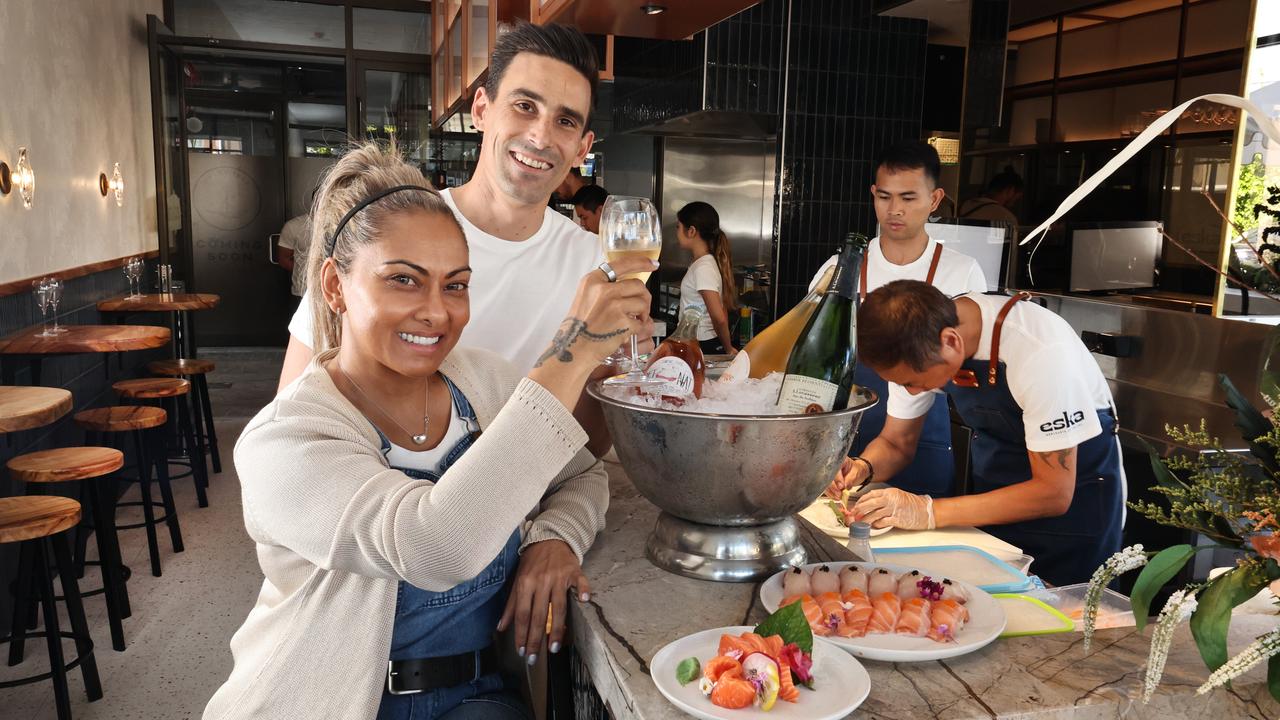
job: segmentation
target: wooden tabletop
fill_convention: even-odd
[[[220,295],[205,293],[166,293],[164,294],[145,294],[135,297],[122,296],[99,301],[96,306],[100,312],[127,312],[131,311],[150,312],[203,310],[215,308],[220,301]]]
[[[63,333],[51,336],[41,336],[42,327],[35,326],[0,339],[0,354],[34,355],[132,351],[161,347],[170,343],[171,333],[167,327],[124,325],[65,325]]]
[[[12,386],[0,386],[0,434],[40,427],[50,424],[70,411],[72,407],[72,395],[69,391],[59,388]]]

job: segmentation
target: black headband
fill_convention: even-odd
[[[348,222],[359,212],[375,202],[397,192],[408,190],[416,190],[428,192],[435,192],[427,188],[417,185],[399,185],[384,190],[366,198],[355,205],[342,217],[335,230],[327,241],[325,257],[331,257],[335,249],[337,239]]]

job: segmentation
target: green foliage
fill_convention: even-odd
[[[799,602],[795,602],[779,609],[755,627],[754,631],[765,638],[774,635],[780,636],[785,644],[795,644],[806,653],[812,653],[813,647],[813,634]]]
[[[1199,604],[1191,619],[1191,629],[1203,659],[1210,670],[1216,670],[1227,662],[1227,637],[1232,609],[1253,597],[1270,582],[1261,562],[1250,561],[1212,580],[1198,596]]]
[[[1249,164],[1241,166],[1235,189],[1235,200],[1232,212],[1232,220],[1242,233],[1255,228],[1259,225],[1257,215],[1254,208],[1263,201],[1265,190],[1265,168],[1261,154],[1257,153]]]
[[[1190,545],[1183,544],[1167,548],[1154,556],[1143,569],[1136,581],[1131,596],[1131,603],[1138,630],[1144,629],[1150,614],[1150,603],[1158,591],[1183,568],[1188,561],[1196,554],[1197,550]]]

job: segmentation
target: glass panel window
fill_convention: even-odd
[[[490,0],[472,0],[471,9],[468,53],[469,57],[466,81],[469,86],[474,82],[488,65],[490,51],[488,46],[489,30],[489,14]]]
[[[430,35],[430,16],[425,12],[408,12],[360,8],[353,8],[353,40],[354,48],[380,51],[408,53],[424,55],[429,53],[428,39]]]
[[[427,141],[430,128],[429,77],[424,73],[411,73],[390,71],[370,70],[365,73],[366,98],[363,122],[364,135],[367,139],[388,140],[394,138],[402,151],[409,153],[410,159],[426,161],[428,152]]]
[[[180,36],[188,36],[332,48],[343,48],[345,44],[344,9],[339,5],[326,5],[303,2],[264,2],[260,0],[174,0],[175,33]]]
[[[333,104],[290,102],[287,111],[288,156],[293,158],[308,157],[333,157],[340,153],[345,143],[346,113],[344,105]]]
[[[219,154],[238,154],[260,156],[272,156],[277,153],[276,136],[276,118],[274,112],[266,110],[255,110],[213,105],[191,105],[185,121],[189,151]]]
[[[448,95],[447,100],[451,101],[461,96],[462,90],[463,59],[462,52],[462,23],[459,19],[450,27],[449,40],[450,61]]]

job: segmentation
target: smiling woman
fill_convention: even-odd
[[[509,363],[486,351],[454,347],[470,318],[468,246],[451,210],[414,168],[372,144],[352,150],[330,170],[316,199],[310,274],[319,348],[328,347],[247,426],[235,450],[248,534],[256,541],[265,582],[258,604],[232,639],[235,668],[206,708],[205,718],[273,717],[442,718],[461,705],[483,703],[487,718],[528,718],[514,686],[498,672],[493,629],[511,629],[512,647],[532,664],[544,647],[558,651],[570,592],[583,601],[591,591],[579,563],[603,524],[609,489],[601,464],[583,447],[587,437],[571,413],[589,374],[647,314],[650,297],[638,281],[611,282],[597,269],[583,278],[559,333],[540,361],[523,380]],[[650,260],[615,263],[616,274],[654,269]]]

